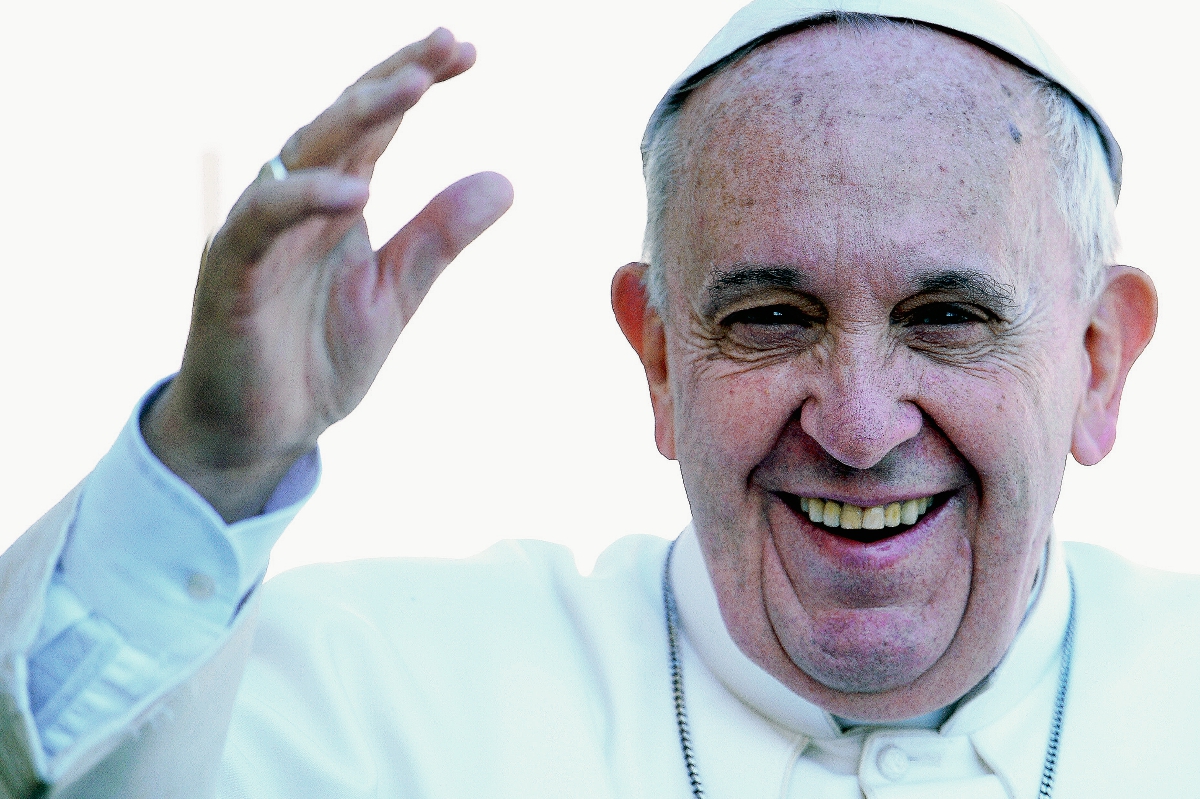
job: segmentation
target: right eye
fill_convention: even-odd
[[[738,325],[769,326],[792,326],[811,327],[819,321],[809,314],[791,305],[781,304],[751,308],[735,312],[724,318],[721,324],[727,327]]]
[[[824,318],[794,305],[781,303],[754,307],[736,311],[723,318],[720,324],[725,332],[725,340],[728,344],[746,351],[760,353],[790,351],[797,349],[806,349],[814,344],[821,334]]]

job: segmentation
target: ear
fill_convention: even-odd
[[[675,459],[674,412],[670,384],[664,323],[657,310],[651,305],[644,281],[647,264],[631,263],[620,268],[614,276],[611,291],[612,306],[618,325],[642,362],[649,387],[655,423],[655,438],[660,454],[669,459]]]
[[[1109,269],[1107,281],[1085,334],[1085,348],[1090,369],[1089,381],[1076,414],[1071,451],[1076,461],[1084,465],[1093,465],[1103,459],[1111,450],[1115,442],[1118,411],[1125,381],[1134,362],[1152,338],[1158,313],[1157,295],[1152,280],[1141,271],[1127,266],[1114,266]]]

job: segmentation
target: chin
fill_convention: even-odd
[[[921,640],[919,621],[896,609],[860,609],[826,612],[814,621],[811,641],[788,641],[786,636],[780,638],[790,659],[811,678],[829,688],[843,693],[870,694],[889,691],[909,685],[933,667],[949,642]]]

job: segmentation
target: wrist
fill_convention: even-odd
[[[151,453],[165,466],[204,498],[228,524],[259,514],[280,481],[296,461],[315,446],[315,441],[285,447],[265,445],[235,424],[207,422],[189,410],[188,403],[182,400],[177,378],[148,400],[140,416],[139,425],[142,436]]]

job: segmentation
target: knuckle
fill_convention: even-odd
[[[317,119],[295,131],[288,139],[280,150],[280,156],[288,169],[295,169],[300,167],[303,161],[303,155],[307,141],[312,137]]]
[[[250,197],[256,184],[252,183],[238,198],[234,203],[231,208],[226,221],[225,227],[235,224],[245,216],[247,212],[247,206],[250,201]]]
[[[322,182],[318,176],[314,176],[305,182],[302,188],[300,199],[302,203],[305,207],[312,208],[320,206],[324,198]]]
[[[231,214],[231,220],[236,220],[236,226],[241,229],[262,227],[271,216],[272,198],[274,186],[260,184],[247,191],[235,206],[236,214]]]
[[[370,84],[356,84],[347,89],[343,99],[343,105],[345,112],[355,119],[360,119],[371,114],[374,109],[374,93]]]
[[[262,216],[264,208],[265,200],[263,191],[260,189],[254,191],[248,192],[244,199],[241,217],[252,221]]]
[[[301,144],[302,138],[308,126],[306,126],[295,133],[288,139],[280,150],[279,157],[289,169],[294,169],[299,160],[299,153],[301,149]]]
[[[229,246],[229,223],[225,223],[212,237],[202,254],[201,265],[201,271],[215,269],[222,260]]]
[[[439,269],[452,261],[462,247],[458,245],[454,231],[442,220],[431,220],[421,232],[421,253],[430,266]]]

